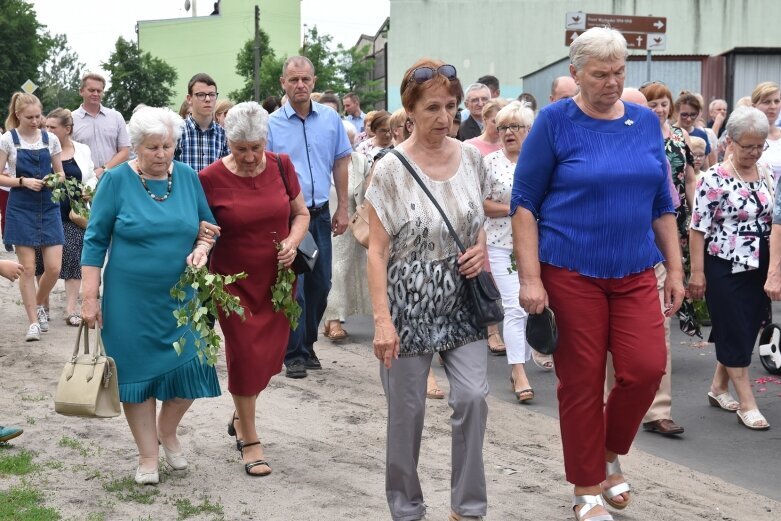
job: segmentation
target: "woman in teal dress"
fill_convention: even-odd
[[[178,304],[168,293],[188,265],[204,266],[210,245],[202,236],[207,227],[213,235],[219,234],[215,222],[196,174],[188,165],[173,161],[175,145],[182,132],[183,120],[167,108],[143,108],[133,115],[128,129],[137,158],[105,172],[98,185],[84,242],[82,257],[84,292],[82,317],[91,327],[96,321],[103,326],[102,334],[107,353],[116,360],[121,400],[127,420],[139,451],[139,460],[135,480],[140,484],[158,483],[158,442],[169,465],[176,470],[187,468],[187,462],[176,434],[178,424],[195,398],[219,396],[220,389],[215,370],[201,362],[194,350],[186,350],[179,356],[171,345],[187,332],[179,326],[172,313]],[[98,303],[101,269],[108,253],[105,269],[102,308]],[[158,415],[156,400],[163,401]]]

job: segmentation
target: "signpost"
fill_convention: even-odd
[[[650,82],[651,56],[652,51],[666,51],[666,35],[667,21],[666,17],[617,15],[587,13],[580,11],[576,12],[567,12],[565,20],[565,45],[569,46],[579,34],[588,29],[595,27],[602,27],[606,26],[619,31],[626,38],[628,49],[646,50],[648,68],[647,75]]]
[[[28,79],[27,81],[22,84],[21,89],[26,93],[31,94],[37,90],[38,86],[32,80]]]

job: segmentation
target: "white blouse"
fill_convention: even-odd
[[[510,204],[511,195],[516,165],[508,159],[502,149],[484,156],[483,164],[490,190],[487,199],[504,204]],[[511,219],[508,215],[504,217],[486,217],[484,228],[486,232],[487,245],[507,249],[513,249],[512,238]]]

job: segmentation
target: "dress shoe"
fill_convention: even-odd
[[[166,461],[170,465],[173,470],[184,470],[188,468],[188,463],[181,450],[178,452],[174,452],[173,450],[169,450],[166,446],[161,443],[160,444],[163,449]]]
[[[312,355],[304,362],[306,370],[321,370],[322,368],[321,363],[316,355]]]
[[[672,419],[661,419],[654,421],[643,423],[644,430],[669,436],[682,434],[684,432],[684,428],[678,425]]]
[[[307,377],[307,369],[303,360],[293,360],[290,364],[286,366],[286,372],[285,376],[289,378],[299,379]]]
[[[135,483],[142,485],[155,485],[159,483],[159,473],[157,469],[153,471],[143,472],[140,467],[138,467],[135,476]]]

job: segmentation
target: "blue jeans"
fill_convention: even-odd
[[[312,272],[299,275],[297,282],[297,301],[302,308],[302,312],[297,329],[291,331],[284,363],[288,365],[294,361],[305,361],[315,355],[313,345],[317,339],[319,325],[327,306],[327,299],[331,286],[332,263],[331,218],[328,211],[324,211],[310,218],[309,230],[319,248],[319,257]]]

